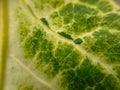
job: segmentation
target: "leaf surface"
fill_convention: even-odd
[[[24,0],[16,1],[18,0],[13,0],[13,2],[10,2],[10,13],[9,17],[10,21],[10,37],[9,41],[10,53],[7,64],[6,77],[6,83],[5,90],[8,90],[8,88],[12,88],[9,90],[42,90],[40,89],[47,90],[103,90],[120,90],[120,17],[119,6],[112,1],[108,0],[64,0]]]

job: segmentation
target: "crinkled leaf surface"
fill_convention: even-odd
[[[10,14],[9,17],[10,25],[9,29],[10,36],[9,43],[10,53],[7,64],[6,77],[5,90],[120,90],[120,7],[111,0],[9,0],[9,10]]]

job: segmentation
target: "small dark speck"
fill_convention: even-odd
[[[49,26],[49,24],[47,20],[45,19],[47,18],[41,18],[41,21],[48,26]]]
[[[78,38],[74,40],[74,43],[76,44],[80,44],[84,41],[80,38]]]

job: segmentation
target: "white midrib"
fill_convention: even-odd
[[[106,60],[101,60],[100,58],[93,55],[94,54],[89,53],[80,46],[75,44],[75,43],[70,40],[66,39],[55,32],[51,29],[45,25],[44,24],[44,23],[40,21],[40,18],[33,13],[30,12],[33,17],[38,21],[39,21],[39,23],[43,26],[45,31],[51,33],[51,35],[53,35],[58,39],[62,41],[66,42],[72,45],[78,50],[81,52],[82,52],[82,54],[88,57],[94,62],[96,63],[96,62],[100,63],[100,65],[104,67],[109,74],[111,74],[117,78],[116,75],[116,71],[115,73],[112,69],[112,66],[111,66],[104,61]],[[19,62],[21,61],[14,56],[15,55],[9,55],[19,64],[26,70],[36,79],[41,83],[42,83],[47,86],[51,88],[53,88],[49,85],[51,84],[49,84],[43,80],[39,77],[35,75],[32,71],[21,62]],[[27,7],[25,3],[24,2],[25,7]]]

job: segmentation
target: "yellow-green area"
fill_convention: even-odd
[[[6,60],[7,56],[7,52],[8,40],[8,4],[7,0],[3,0],[1,1],[0,2],[0,90],[3,90],[4,84],[4,79],[5,77],[4,78],[5,68]]]
[[[56,90],[115,90],[120,90],[120,75],[119,77],[120,69],[120,22],[120,14],[118,10],[119,7],[115,3],[108,0],[66,0],[51,0],[37,0],[33,1],[27,0],[20,0],[23,2],[18,2],[14,9],[9,9],[13,12],[10,18],[14,19],[10,24],[11,27],[15,22],[15,29],[13,26],[9,29],[14,31],[10,34],[12,38],[10,42],[14,42],[15,43],[10,43],[12,55],[14,56],[13,61],[17,61],[22,67],[21,68],[25,69],[37,80],[49,87],[50,86]],[[27,76],[23,73],[18,76],[17,70],[14,66],[11,75],[10,80],[8,84],[9,85],[21,90],[28,89],[33,89],[33,90],[37,88],[36,83],[31,85],[27,84],[24,85],[23,83],[28,82],[29,79],[19,79],[20,75]],[[13,81],[11,80],[15,77],[18,77]],[[41,2],[43,5],[38,6]],[[41,77],[42,74],[45,77]],[[56,6],[53,5],[55,2]]]

